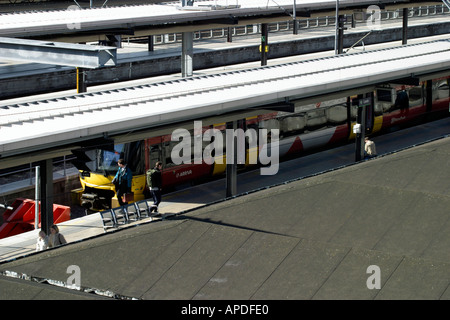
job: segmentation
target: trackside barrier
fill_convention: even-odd
[[[112,210],[104,210],[106,211],[101,211],[100,214],[102,219],[103,227],[105,232],[110,228],[116,228],[117,225],[114,214],[113,214]]]
[[[124,210],[125,210],[127,217],[127,221],[131,223],[131,222],[140,220],[140,212],[139,212],[135,203],[131,203],[127,205],[126,204]]]
[[[116,221],[117,226],[122,225],[124,225],[128,223],[128,219],[126,211],[124,207],[122,206],[120,207],[118,207],[111,209]]]
[[[150,213],[150,208],[148,204],[147,200],[142,200],[133,203],[111,209],[106,210],[99,212],[102,219],[103,226],[105,233],[109,229],[116,229],[127,224],[138,221],[149,216],[153,221],[153,217]]]
[[[7,209],[3,214],[3,219],[4,223],[0,226],[0,239],[23,233],[34,229],[35,219],[35,200],[18,198],[11,204],[12,209]],[[56,204],[53,204],[53,223],[56,224],[70,220],[70,207]],[[39,228],[40,226],[40,212],[39,214]]]

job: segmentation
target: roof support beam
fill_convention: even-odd
[[[408,28],[408,19],[409,9],[407,8],[403,8],[402,31],[402,44],[405,45],[407,44],[408,32],[407,34]]]
[[[58,65],[88,68],[97,68],[105,66],[115,66],[117,61],[117,49],[113,47],[98,46],[64,43],[10,38],[0,37],[0,59],[19,61],[35,62]]]
[[[50,228],[53,224],[54,220],[53,215],[53,164],[52,159],[41,160],[40,167],[40,176],[41,214],[41,228],[48,236],[50,233]]]
[[[182,35],[182,46],[181,65],[182,77],[191,77],[193,74],[193,33],[191,32],[183,32]]]

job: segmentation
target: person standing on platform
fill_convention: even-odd
[[[150,213],[155,212],[159,216],[158,207],[162,198],[162,161],[158,161],[153,169],[149,169],[146,174],[147,180],[147,184],[151,194],[154,202],[150,209]]]
[[[365,154],[365,159],[367,159],[372,158],[377,156],[376,148],[375,143],[366,136],[365,139],[365,148],[364,146]]]
[[[126,202],[123,202],[122,197],[125,194],[131,192],[132,182],[132,171],[127,165],[124,159],[119,159],[118,164],[119,168],[112,182],[115,186],[118,201],[120,206],[127,204]]]
[[[36,247],[36,252],[46,250],[48,247],[48,237],[45,232],[41,230],[39,233],[39,236],[37,240]]]
[[[59,234],[59,229],[57,225],[52,225],[50,228],[50,235],[48,241],[48,248],[52,248],[67,243],[67,242],[64,236],[60,233]]]

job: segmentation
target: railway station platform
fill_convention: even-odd
[[[224,181],[217,181],[165,196],[161,208],[164,218],[152,222],[142,221],[136,225],[105,234],[95,214],[61,226],[61,231],[69,241],[67,245],[37,253],[25,252],[26,247],[34,250],[35,234],[25,247],[25,239],[15,238],[16,254],[2,252],[0,267],[0,299],[50,299],[56,296],[61,299],[105,299],[104,295],[83,292],[87,288],[109,294],[109,298],[132,298],[148,300],[303,300],[378,299],[382,300],[417,299],[450,300],[450,217],[448,213],[450,202],[450,174],[447,168],[450,163],[450,118],[374,138],[380,157],[353,164],[354,148],[352,144],[282,163],[278,175],[260,177],[257,170],[238,176],[239,196],[224,200]],[[68,266],[79,266],[82,291],[47,284],[55,282],[69,284]],[[0,247],[3,251],[7,245],[1,240]],[[180,314],[180,309],[168,311]]]

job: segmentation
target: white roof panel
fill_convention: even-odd
[[[232,15],[236,17],[261,15],[262,14],[283,13],[287,10],[292,12],[293,0],[215,0],[194,2],[194,7],[184,7],[190,10],[180,10],[180,3],[156,4],[75,10],[76,6],[70,6],[68,10],[63,10],[40,12],[31,12],[0,15],[0,36],[20,36],[25,33],[29,35],[35,34],[62,33],[109,28],[126,28],[147,25],[160,25],[197,20],[228,17]],[[336,0],[303,0],[296,3],[297,10],[305,9],[312,9],[335,8]],[[361,5],[368,6],[374,4],[373,0],[339,0],[340,7]],[[237,4],[238,8],[233,8],[218,10],[205,10],[216,6],[229,7]],[[395,3],[400,1],[385,0],[381,3]],[[399,2],[409,2],[405,0]]]

